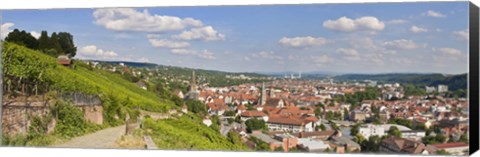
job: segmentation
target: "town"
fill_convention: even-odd
[[[196,84],[195,73],[193,72],[189,90],[186,94],[179,91],[175,94],[182,98],[198,100],[204,103],[209,114],[204,117],[203,123],[208,126],[212,124],[211,117],[216,116],[222,120],[220,132],[225,136],[227,132],[232,131],[240,135],[244,143],[254,150],[275,151],[332,152],[340,153],[355,152],[372,152],[404,154],[444,154],[463,155],[468,152],[468,104],[466,98],[448,98],[432,92],[442,93],[448,91],[448,86],[438,84],[438,88],[432,87],[424,87],[429,95],[404,97],[403,87],[399,83],[385,84],[377,84],[373,81],[363,84],[357,82],[353,83],[337,82],[331,79],[327,80],[305,80],[293,78],[260,83],[247,83],[239,85],[222,87],[211,87]],[[378,95],[374,95],[373,99],[366,99],[352,103],[345,101],[345,97],[355,97],[365,94],[371,94],[367,90],[379,91]]]

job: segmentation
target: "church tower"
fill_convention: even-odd
[[[190,91],[196,91],[197,90],[196,81],[195,71],[192,71],[192,79],[190,85]]]
[[[258,105],[265,105],[266,103],[267,96],[265,87],[265,83],[263,81],[261,89],[261,97],[259,102],[261,103]]]

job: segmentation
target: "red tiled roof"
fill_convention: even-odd
[[[434,144],[430,145],[440,149],[452,148],[459,147],[464,147],[469,146],[468,144],[461,142],[453,142],[455,143],[450,143],[438,144]]]
[[[246,112],[242,112],[241,115],[243,117],[262,117],[267,115],[263,112],[261,111],[244,111]]]

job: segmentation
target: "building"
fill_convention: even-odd
[[[439,93],[448,92],[448,86],[446,85],[438,85],[438,89],[437,87]]]
[[[259,103],[258,105],[261,106],[265,105],[267,100],[267,96],[265,87],[265,83],[262,83],[261,92]]]
[[[435,87],[427,86],[426,85],[425,89],[427,93],[432,93],[437,91]]]
[[[192,71],[192,79],[190,83],[190,88],[188,92],[186,94],[184,99],[189,99],[198,100],[199,98],[200,93],[197,88],[196,81],[195,71]]]
[[[453,143],[435,144],[433,144],[427,145],[427,150],[432,154],[433,154],[437,151],[441,150],[445,150],[446,151],[452,155],[466,155],[469,153],[466,153],[469,148],[469,145],[465,143],[461,142],[455,142]]]
[[[298,142],[298,138],[294,136],[287,133],[283,133],[285,134],[278,134],[274,135],[274,139],[282,142],[282,147],[285,152],[288,152],[290,148],[293,148],[297,146]]]
[[[243,121],[247,121],[247,120],[252,118],[264,120],[266,123],[268,120],[268,115],[267,115],[263,112],[262,111],[258,111],[254,110],[255,111],[245,111],[240,114],[241,120]]]
[[[384,127],[376,125],[366,125],[368,126],[360,127],[359,129],[359,133],[364,137],[367,139],[369,139],[370,136],[376,136],[381,137],[385,135],[386,135],[386,131]]]
[[[254,132],[250,135],[264,142],[269,144],[271,150],[275,150],[276,148],[281,147],[283,146],[283,142],[277,140],[272,138],[269,136],[260,132]]]
[[[72,60],[70,59],[71,58],[65,55],[60,55],[59,57],[58,55],[57,62],[60,64],[66,66],[70,66],[72,62]]]
[[[361,150],[361,146],[359,144],[344,136],[334,136],[330,138],[331,143],[333,143],[337,148],[339,147],[343,147],[349,152],[360,152]]]
[[[413,131],[401,131],[402,135],[402,138],[413,139],[418,141],[422,139],[421,138],[425,137],[426,136],[426,132],[424,131],[415,131],[411,130]]]
[[[326,150],[327,149],[331,149],[329,150],[333,149],[327,144],[323,141],[319,139],[307,138],[299,138],[298,141],[298,148],[301,150],[308,152],[322,152]]]
[[[365,121],[367,118],[368,113],[357,110],[351,112],[350,120],[357,122],[361,121]]]
[[[379,151],[384,153],[391,154],[415,154],[428,155],[429,153],[426,148],[424,144],[413,140],[403,138],[395,137],[390,137],[381,141]]]
[[[300,118],[302,117],[286,116],[279,116],[275,115],[277,116],[269,116],[269,118],[267,122],[267,126],[270,131],[282,131],[303,132],[310,132],[314,131],[316,125],[315,122],[303,119]]]

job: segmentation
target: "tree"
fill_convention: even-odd
[[[49,42],[49,47],[47,48],[52,49],[54,49],[57,53],[53,56],[55,57],[60,55],[63,54],[63,51],[61,46],[59,42],[59,38],[57,34],[57,33],[53,32],[51,36]]]
[[[9,33],[7,37],[6,36],[5,41],[15,43],[19,45],[22,45],[28,48],[33,49],[38,49],[38,42],[36,38],[31,35],[31,33],[28,33],[25,31],[24,30],[20,31],[18,29],[14,29],[13,31]]]
[[[401,133],[402,134],[400,130],[395,126],[394,126],[390,127],[390,128],[387,133],[388,135],[397,137],[401,137]]]
[[[70,33],[64,32],[59,32],[58,35],[59,43],[64,53],[69,55],[70,57],[74,57],[76,55],[77,47],[76,48],[73,41],[73,37]]]
[[[253,118],[249,119],[245,122],[245,124],[247,127],[247,132],[251,133],[254,130],[266,130],[267,128],[265,121],[259,119]]]
[[[326,129],[325,125],[323,124],[316,126],[316,130],[319,131],[317,130],[325,131]]]
[[[229,111],[225,111],[224,114],[226,116],[235,116],[235,112],[230,110]]]
[[[353,136],[357,135],[359,132],[359,130],[360,124],[355,124],[351,129],[350,135]]]
[[[353,141],[360,144],[364,142],[366,140],[364,136],[359,133],[355,135]]]
[[[45,51],[49,49],[50,38],[49,37],[47,31],[43,31],[42,30],[41,35],[38,40],[38,49],[42,51]]]

